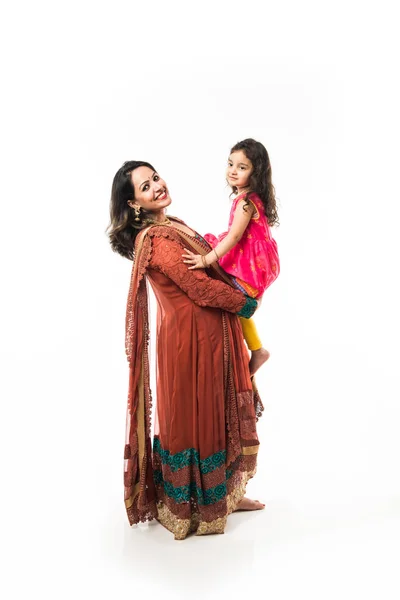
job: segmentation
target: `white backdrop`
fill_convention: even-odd
[[[2,20],[2,249],[1,375],[2,397],[3,542],[9,559],[7,599],[34,592],[44,598],[135,593],[152,583],[154,592],[183,598],[185,584],[192,594],[241,596],[262,589],[273,598],[290,598],[306,589],[309,598],[398,597],[399,585],[394,572],[400,537],[399,425],[398,208],[399,115],[398,45],[393,3],[290,1],[151,2],[70,2],[64,5],[37,0],[7,7]],[[230,208],[224,173],[230,146],[248,136],[262,141],[269,150],[282,225],[275,232],[281,254],[281,276],[267,293],[255,319],[272,358],[257,377],[266,409],[259,425],[261,445],[258,474],[249,487],[249,494],[267,502],[264,513],[232,516],[226,535],[178,543],[158,525],[128,529],[122,497],[122,461],[128,371],[124,351],[124,319],[131,264],[110,251],[105,231],[112,178],[124,160],[149,160],[167,182],[173,201],[170,212],[203,233],[225,231]]]

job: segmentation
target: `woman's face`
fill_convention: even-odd
[[[241,150],[232,153],[229,157],[226,175],[229,185],[234,186],[240,190],[245,188],[249,185],[249,181],[253,168],[251,161],[246,156],[244,152]]]
[[[133,206],[138,206],[147,211],[153,212],[162,210],[170,205],[171,199],[166,184],[155,171],[145,166],[140,166],[131,173],[131,180],[134,186],[135,200],[128,205]]]

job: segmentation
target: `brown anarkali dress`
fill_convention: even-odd
[[[205,254],[210,248],[200,235],[192,237],[176,229],[173,225],[155,225],[140,233],[136,241],[134,263],[127,307],[126,346],[130,369],[125,456],[125,503],[130,524],[155,518],[181,540],[191,532],[198,534],[223,533],[228,515],[234,510],[244,495],[247,481],[254,475],[259,444],[256,431],[256,421],[262,410],[262,404],[250,378],[248,364],[249,359],[237,315],[248,317],[254,312],[256,303],[231,286],[218,269],[189,270],[182,257],[185,248]],[[155,409],[154,440],[151,444],[151,394],[149,382],[148,340],[149,336],[147,282],[151,283],[157,302],[157,401]]]

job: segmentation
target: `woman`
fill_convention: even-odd
[[[126,314],[126,350],[129,363],[129,384],[125,460],[125,506],[131,524],[156,518],[180,540],[195,530],[196,534],[223,533],[228,513],[238,509],[253,510],[263,508],[263,504],[244,497],[246,482],[255,474],[258,445],[255,420],[261,413],[262,405],[250,379],[247,353],[237,315],[250,318],[258,303],[234,288],[218,267],[202,270],[189,270],[181,256],[188,248],[204,255],[211,249],[202,238],[178,219],[164,216],[171,201],[166,184],[148,162],[128,161],[120,168],[114,178],[111,195],[109,236],[113,250],[134,261]],[[146,280],[150,282],[158,302],[157,335],[157,398],[153,449],[150,436],[151,400],[148,351],[149,330]]]

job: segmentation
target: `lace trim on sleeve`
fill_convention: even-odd
[[[255,299],[248,296],[246,296],[246,301],[244,305],[238,313],[238,316],[248,319],[252,316],[257,308],[258,304],[256,300]]]

